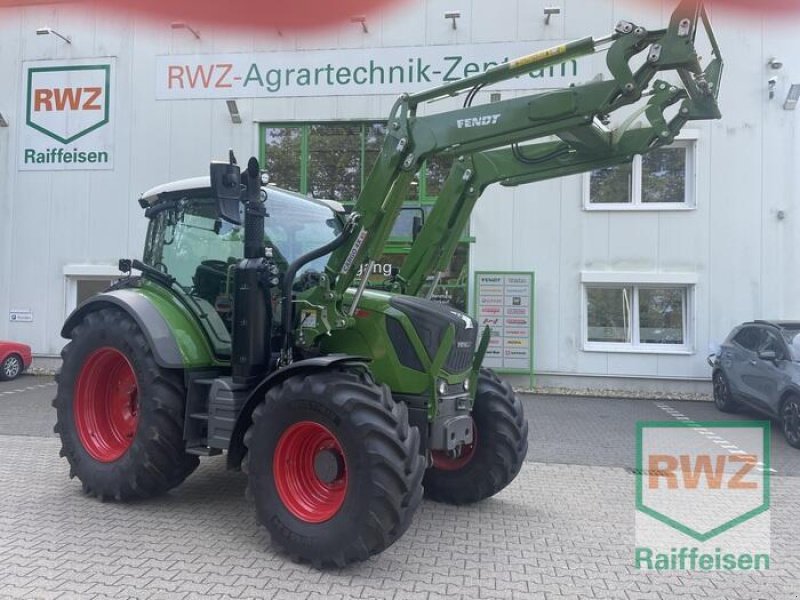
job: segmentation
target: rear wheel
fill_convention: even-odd
[[[479,376],[473,412],[473,444],[462,447],[458,455],[451,455],[441,452],[432,452],[432,465],[426,473],[424,480],[425,495],[434,500],[454,504],[467,504],[476,502],[494,495],[507,486],[519,473],[526,455],[528,446],[528,425],[523,412],[522,404],[508,384],[501,381],[490,369],[481,369]]]
[[[70,475],[79,477],[86,493],[104,499],[125,500],[155,496],[180,484],[198,465],[198,457],[185,454],[182,433],[185,394],[180,374],[163,369],[156,364],[146,339],[137,325],[127,314],[115,309],[103,309],[89,314],[71,331],[71,341],[62,351],[63,365],[58,379],[58,392],[53,404],[57,410],[57,423],[54,429],[60,435],[62,443],[61,455],[66,457],[70,465]]]
[[[785,438],[790,445],[796,448],[800,448],[800,400],[795,396],[790,396],[783,404],[781,411],[781,421],[783,433]]]
[[[739,405],[733,397],[727,378],[721,370],[716,370],[713,375],[713,394],[715,406],[722,412],[731,413],[735,412]]]
[[[423,458],[419,454],[419,431],[409,426],[406,406],[393,401],[387,387],[375,384],[367,374],[350,371],[323,371],[303,376],[291,377],[268,392],[264,402],[253,412],[253,422],[245,437],[248,452],[244,465],[249,477],[248,491],[255,502],[258,520],[270,533],[272,541],[296,560],[309,561],[318,566],[341,566],[367,558],[386,549],[406,531],[422,497]]]
[[[9,381],[18,377],[23,372],[23,363],[21,358],[15,354],[10,354],[0,365],[0,381]]]

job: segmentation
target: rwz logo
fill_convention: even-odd
[[[103,106],[98,100],[104,90],[100,87],[81,87],[77,88],[43,88],[34,90],[33,112],[44,111],[87,110],[102,110]]]
[[[72,65],[37,67],[28,68],[27,79],[26,124],[31,128],[63,144],[68,144],[108,124],[110,119],[111,64],[84,65]]]
[[[457,128],[466,128],[481,127],[496,124],[499,120],[501,114],[496,114],[492,115],[487,115],[476,117],[466,118],[457,120]]]

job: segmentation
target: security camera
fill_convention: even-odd
[[[778,59],[774,57],[768,61],[768,66],[774,70],[778,70],[782,69],[784,65],[783,62]]]
[[[769,95],[769,99],[772,100],[775,98],[775,91],[778,81],[778,77],[771,77],[768,81]]]

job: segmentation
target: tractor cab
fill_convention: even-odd
[[[244,226],[221,217],[210,177],[199,177],[165,184],[152,189],[142,195],[140,202],[149,221],[144,252],[144,263],[173,278],[175,282],[191,300],[190,306],[208,317],[203,320],[210,336],[219,337],[222,328],[230,335],[233,306],[233,268],[244,257]],[[342,230],[344,208],[336,202],[315,200],[274,186],[261,188],[262,199],[267,200],[267,213],[264,223],[264,242],[272,251],[272,258],[280,273],[285,273],[288,265],[304,254],[333,240]],[[295,286],[299,288],[323,271],[326,259],[322,257],[301,266]],[[278,293],[272,295],[273,315],[280,316]],[[239,203],[239,210],[243,214],[244,206]],[[241,214],[239,220],[243,223],[245,216]]]

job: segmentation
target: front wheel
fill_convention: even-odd
[[[244,465],[249,477],[248,491],[255,502],[258,520],[270,533],[273,543],[285,550],[294,560],[309,561],[318,567],[341,566],[363,560],[386,549],[406,531],[421,500],[424,459],[419,453],[419,431],[408,424],[407,410],[404,404],[394,402],[387,387],[377,385],[366,372],[331,370],[291,378],[271,389],[253,414],[253,421],[244,438],[248,451]]]
[[[0,381],[10,381],[18,377],[23,372],[23,363],[21,358],[15,354],[10,354],[0,365]]]
[[[738,405],[732,394],[727,378],[721,370],[716,370],[713,375],[713,397],[716,408],[722,412],[729,413],[736,412]]]
[[[528,427],[521,402],[508,384],[501,381],[490,369],[480,369],[473,411],[474,433],[473,444],[462,447],[457,457],[440,452],[432,452],[432,466],[426,473],[424,480],[425,495],[433,500],[457,505],[473,503],[495,495],[512,482],[519,472],[527,453],[528,443]]]
[[[800,401],[796,396],[791,396],[784,402],[781,412],[781,423],[784,436],[788,443],[795,448],[800,448]]]

